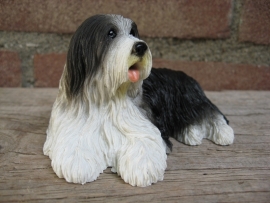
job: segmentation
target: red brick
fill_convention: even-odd
[[[172,60],[158,59],[153,59],[153,66],[159,68],[164,67],[176,70],[181,70],[188,74],[199,82],[204,90],[212,90],[216,91],[223,90],[270,90],[270,67],[240,64],[232,64],[217,62],[197,62]],[[59,54],[54,53],[50,54],[41,54],[35,55],[34,60],[35,87],[58,87],[59,82],[66,59],[66,54]]]
[[[0,87],[20,87],[21,85],[21,79],[22,75],[21,70],[21,61],[19,56],[18,53],[9,51],[0,51]]]
[[[35,83],[35,87],[58,87],[60,78],[65,64],[66,62],[66,54],[62,54],[53,53],[49,54],[38,54],[34,56],[34,67]]]
[[[250,65],[240,64],[232,64],[217,62],[194,62],[176,61],[160,59],[154,59],[153,64],[154,67],[164,67],[176,70],[181,70],[188,74],[199,82],[204,90],[261,90],[270,90],[270,67]]]
[[[168,1],[160,0],[136,0],[132,1],[114,0],[101,0],[97,1],[87,0],[74,0],[66,1],[44,0],[1,0],[0,5],[0,20],[1,18],[0,30],[19,31],[44,32],[67,33],[73,33],[81,22],[90,16],[102,13],[112,13],[119,14],[132,19],[137,23],[141,36],[166,37],[191,38],[222,38],[229,37],[230,33],[230,23],[232,8],[232,0],[172,0]]]
[[[241,19],[242,23],[240,24],[239,35],[239,39],[240,41],[251,42],[259,44],[270,44],[270,1],[268,0],[261,0],[257,1],[253,0],[246,0],[243,7],[243,13],[241,17]]]

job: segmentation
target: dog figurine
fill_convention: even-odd
[[[232,128],[228,125],[228,121],[218,108],[206,97],[199,84],[192,78],[180,71],[174,71],[167,69],[158,69],[152,68],[152,58],[150,50],[146,43],[140,39],[136,24],[131,20],[118,15],[96,15],[84,21],[74,34],[70,42],[66,64],[60,81],[58,95],[53,106],[46,139],[44,146],[44,154],[50,156],[52,168],[59,178],[64,178],[68,182],[84,184],[95,180],[107,167],[111,167],[112,172],[116,172],[125,182],[135,186],[145,187],[162,180],[165,172],[167,155],[172,149],[172,144],[169,140],[169,136],[188,145],[199,145],[204,137],[219,145],[229,145],[233,143],[234,135]]]

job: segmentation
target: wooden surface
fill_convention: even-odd
[[[246,202],[270,202],[270,92],[239,91],[213,92],[206,92],[209,97],[228,117],[235,132],[235,143],[231,146],[218,146],[206,140],[199,146],[187,146],[173,140],[173,152],[168,157],[167,162],[168,166],[165,175],[164,181],[145,188],[133,187],[127,184],[118,176],[112,173],[108,169],[94,182],[81,185],[68,183],[63,179],[59,179],[52,170],[49,158],[43,155],[42,149],[45,138],[45,132],[48,125],[51,108],[57,93],[57,89],[0,89],[0,202],[90,202]]]

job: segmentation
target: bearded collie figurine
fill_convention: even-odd
[[[49,124],[46,141],[44,145],[44,154],[50,156],[52,168],[59,178],[64,178],[68,182],[84,184],[96,180],[101,173],[108,167],[130,185],[144,187],[163,180],[166,164],[167,155],[172,149],[172,144],[168,138],[172,137],[188,145],[200,145],[204,137],[219,145],[229,145],[233,143],[234,135],[232,128],[228,125],[228,121],[218,108],[206,97],[199,84],[192,78],[180,71],[174,71],[167,69],[158,69],[152,68],[152,57],[148,45],[140,39],[136,24],[131,20],[118,15],[96,15],[85,20],[72,37],[69,47],[66,64],[60,81],[59,92],[53,107]]]

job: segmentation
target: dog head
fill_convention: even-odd
[[[136,24],[131,20],[118,15],[96,15],[85,20],[74,34],[70,42],[67,58],[66,66],[61,80],[68,98],[73,98],[81,95],[87,92],[98,100],[108,98],[120,93],[125,94],[130,90],[138,88],[142,83],[143,80],[149,76],[152,65],[152,58],[151,53],[146,43],[139,39],[139,35]]]

